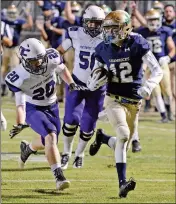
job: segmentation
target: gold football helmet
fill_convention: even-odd
[[[16,6],[14,5],[10,5],[7,9],[7,18],[9,21],[13,21],[17,19],[18,15],[18,10]]]
[[[151,9],[148,11],[147,12],[145,16],[146,16],[147,24],[148,27],[150,31],[156,31],[162,26],[162,22],[160,13],[156,10],[152,8],[153,9]]]
[[[119,42],[121,42],[128,37],[132,30],[131,19],[129,14],[123,10],[117,10],[109,13],[105,18],[103,25],[103,31],[104,39],[105,43],[113,43],[119,46],[121,43]]]
[[[71,9],[73,13],[77,13],[81,10],[81,6],[78,2],[74,1],[72,2],[71,3]]]
[[[153,6],[153,8],[159,12],[161,14],[162,14],[164,10],[164,6],[161,2],[157,1],[154,1]]]

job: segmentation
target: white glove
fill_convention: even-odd
[[[151,93],[150,89],[144,86],[140,88],[137,90],[138,95],[139,95],[144,98],[145,98],[149,97]]]
[[[172,59],[168,56],[163,56],[165,57],[160,57],[159,62],[159,63],[162,67],[164,64],[169,64],[171,60]]]
[[[98,75],[93,74],[92,78],[90,75],[87,82],[87,87],[88,87],[90,91],[94,91],[101,87],[102,86],[107,83],[107,77],[105,76],[101,77],[103,78],[98,79],[101,73],[96,74]]]

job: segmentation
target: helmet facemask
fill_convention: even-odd
[[[121,42],[126,39],[132,30],[131,24],[121,23],[115,23],[113,26],[113,22],[111,25],[105,24],[104,24],[103,28],[103,32],[104,40],[106,44],[113,43],[117,45]]]
[[[29,58],[25,59],[23,56],[21,60],[23,65],[23,66],[26,70],[27,71],[32,74],[36,75],[40,75],[44,74],[47,70],[47,65],[48,59],[46,54],[44,55],[39,56],[36,58]]]
[[[102,28],[103,20],[99,20],[95,19],[97,20],[91,19],[83,19],[83,25],[85,32],[89,34],[90,36],[94,38],[95,37],[102,33]]]
[[[7,19],[10,21],[15,21],[18,17],[18,12],[16,8],[9,8],[11,9],[7,9]]]
[[[151,18],[147,20],[147,25],[150,31],[157,31],[162,25],[161,19],[159,18]]]

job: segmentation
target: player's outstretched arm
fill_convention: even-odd
[[[17,92],[15,93],[16,109],[16,124],[18,125],[13,125],[13,127],[10,131],[10,135],[9,133],[11,139],[18,134],[25,128],[29,127],[29,125],[25,124],[25,95],[24,93],[20,91],[21,92]]]
[[[64,64],[60,64],[57,70],[56,71],[60,69],[61,70],[63,71],[59,72],[58,72],[62,79],[69,85],[69,89],[70,91],[79,90],[88,90],[88,88],[86,87],[81,86],[76,84],[73,79],[68,69]]]
[[[143,62],[147,65],[151,72],[151,74],[149,78],[145,83],[144,86],[139,89],[138,90],[138,94],[142,96],[144,98],[149,97],[151,93],[154,88],[159,84],[163,76],[163,72],[158,62],[155,57],[151,51],[148,51],[142,58]]]

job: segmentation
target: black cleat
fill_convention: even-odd
[[[61,157],[61,168],[62,170],[66,170],[68,167],[69,159],[69,155],[67,154],[63,154]]]
[[[97,129],[95,140],[90,146],[89,150],[89,154],[92,156],[94,156],[99,150],[102,144],[103,130],[101,129]]]
[[[125,198],[127,196],[128,192],[135,189],[136,183],[133,178],[129,178],[131,179],[129,181],[125,181],[120,187],[119,192],[119,197],[121,198]]]
[[[22,170],[24,167],[25,163],[30,155],[32,154],[36,154],[37,152],[38,151],[33,151],[30,149],[29,144],[27,141],[23,140],[20,145],[21,154],[19,160],[19,166]]]
[[[132,141],[132,151],[133,153],[138,152],[140,152],[142,148],[141,147],[140,142],[136,140]]]
[[[74,161],[73,164],[73,168],[82,168],[83,166],[83,157],[79,157],[77,156]]]
[[[63,190],[70,187],[70,181],[68,181],[65,177],[61,168],[58,168],[54,170],[54,174],[56,181],[56,189],[59,190]]]

